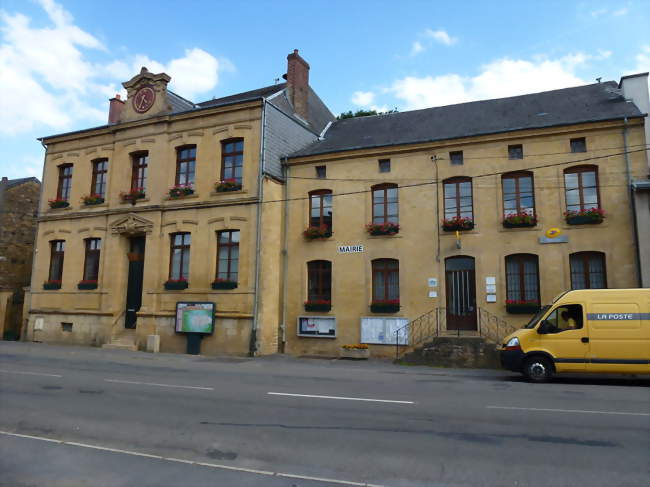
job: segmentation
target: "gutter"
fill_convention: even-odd
[[[628,119],[625,117],[622,131],[624,147],[624,156],[626,167],[626,175],[627,179],[628,193],[630,200],[630,205],[632,209],[633,223],[632,227],[633,239],[635,246],[636,273],[637,287],[642,288],[642,283],[641,260],[640,252],[639,237],[637,219],[637,214],[636,203],[634,193],[634,187],[632,179],[630,158],[628,152],[628,136],[627,132],[628,128]]]

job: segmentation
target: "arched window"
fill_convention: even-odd
[[[400,300],[399,278],[399,261],[395,259],[377,259],[372,261],[372,269],[373,301]]]
[[[473,212],[473,201],[472,180],[468,177],[457,177],[446,180],[443,184],[444,190],[444,218],[448,220],[456,218],[467,218],[474,221]]]
[[[321,301],[331,301],[331,270],[332,266],[330,261],[322,260],[315,260],[307,263],[308,273],[308,301],[312,302]]]
[[[571,289],[590,289],[607,288],[605,257],[605,253],[588,251],[589,252],[578,252],[570,255]]]
[[[398,188],[397,184],[388,183],[372,186],[372,224],[399,223],[398,212]]]
[[[244,140],[240,138],[236,139],[232,139],[221,141],[221,151],[222,155],[221,164],[221,181],[234,180],[235,183],[241,186],[242,182]]]
[[[567,211],[579,212],[593,208],[600,208],[598,180],[598,170],[597,166],[577,166],[566,169],[564,172],[565,190]]]
[[[534,186],[533,173],[525,170],[520,172],[512,172],[502,175],[503,204],[503,214],[504,218],[519,214],[527,214],[531,216],[535,216]]]
[[[194,185],[195,181],[196,151],[196,145],[189,145],[176,148],[177,154],[176,170],[175,181],[175,185],[184,186],[189,186]]]
[[[506,267],[506,278],[507,300],[515,303],[524,302],[540,303],[539,280],[538,257],[532,254],[514,254],[505,257]]]
[[[331,231],[333,227],[332,210],[332,191],[324,189],[310,192],[309,195],[310,207],[309,226],[316,227],[327,226]]]

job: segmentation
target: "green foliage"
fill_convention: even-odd
[[[375,110],[358,110],[353,113],[352,111],[344,112],[337,116],[337,120],[340,120],[352,118],[370,116],[377,115],[381,115],[393,113],[397,113],[399,111],[395,108],[386,112],[378,112]]]

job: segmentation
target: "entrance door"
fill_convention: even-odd
[[[125,328],[136,328],[137,313],[140,309],[142,301],[143,278],[145,249],[145,237],[132,237],[130,240],[130,251],[128,254],[129,264],[126,305],[125,322]]]
[[[470,257],[459,257],[446,258],[445,265],[446,291],[446,306],[447,330],[477,330],[477,324],[474,258]]]

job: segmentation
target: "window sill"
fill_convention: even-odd
[[[221,191],[221,192],[214,190],[210,192],[210,197],[228,195],[237,194],[246,194],[249,192],[245,189],[239,189],[241,190],[227,191]]]
[[[469,230],[458,230],[462,235],[466,235],[479,234],[479,228],[476,224],[473,229]],[[456,234],[456,230],[447,231],[442,229],[441,226],[439,230],[439,235],[454,238]],[[499,223],[498,231],[505,231],[511,229],[504,229]]]
[[[166,201],[180,201],[188,199],[195,199],[199,197],[198,193],[191,193],[193,194],[186,195],[179,197],[172,197],[168,195],[164,197],[165,202]]]
[[[80,210],[88,210],[100,207],[107,207],[108,205],[109,204],[105,201],[106,202],[96,204],[92,204],[88,205],[84,204],[80,207]]]
[[[399,234],[389,235],[390,234],[386,234],[384,235],[368,235],[367,238],[370,239],[378,239],[397,238],[403,238],[403,236]]]
[[[69,205],[65,207],[49,208],[48,211],[53,212],[68,211],[72,210],[73,206]]]
[[[140,198],[136,200],[134,201],[136,202],[129,201],[120,200],[120,204],[125,205],[130,205],[134,206],[138,203],[143,202],[148,202],[150,201],[148,197],[144,197],[146,198]]]

